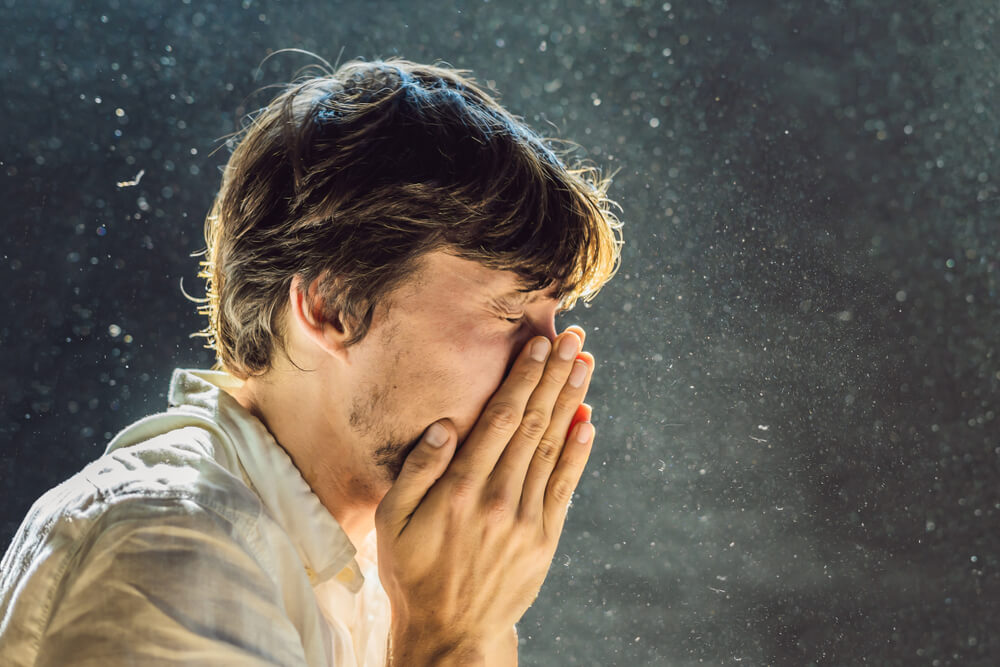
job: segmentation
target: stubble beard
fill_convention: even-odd
[[[384,473],[388,481],[393,482],[398,478],[406,459],[414,448],[418,445],[422,436],[418,436],[410,442],[388,442],[376,448],[373,454],[373,459],[375,463]]]
[[[371,450],[371,460],[376,468],[380,471],[384,481],[393,482],[398,478],[407,457],[420,441],[422,434],[418,434],[415,438],[409,439],[395,432],[393,425],[384,417],[389,413],[387,409],[389,407],[388,392],[385,387],[375,387],[367,396],[354,398],[348,421],[363,442],[375,443]]]

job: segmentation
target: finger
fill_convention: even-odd
[[[504,488],[517,499],[521,499],[526,471],[536,451],[543,444],[543,437],[550,431],[554,409],[558,408],[559,398],[564,391],[570,378],[574,378],[579,388],[585,380],[576,370],[577,375],[573,375],[575,366],[584,362],[577,361],[581,342],[579,336],[573,331],[566,331],[556,339],[554,350],[550,355],[542,378],[528,400],[521,423],[499,460],[492,476],[492,483]],[[571,409],[575,409],[584,395],[578,391],[578,399]],[[558,439],[557,447],[561,447],[562,439]],[[585,364],[582,371],[587,374]],[[563,424],[563,434],[566,428]]]
[[[383,498],[376,511],[376,523],[389,531],[394,536],[399,535],[429,490],[445,471],[452,457],[457,440],[454,426],[447,420],[442,420],[431,425],[424,433],[422,438],[407,457],[397,479]]]
[[[488,403],[448,469],[448,475],[464,480],[477,479],[485,480],[492,471],[501,454],[520,425],[527,402],[543,374],[551,346],[550,340],[543,337],[535,337],[529,341],[519,355],[507,377]]]
[[[592,407],[584,403],[580,403],[570,422],[569,426],[566,432],[565,439],[569,438],[573,428],[575,427],[577,423],[590,421],[592,412]],[[576,359],[586,362],[592,370],[595,368],[595,361],[593,356],[587,352],[581,352]]]
[[[564,331],[571,331],[575,333],[580,337],[581,343],[581,349],[586,342],[586,333],[584,329],[579,325],[571,325]]]
[[[592,365],[583,360],[575,360],[573,373],[583,373],[582,384],[575,387],[568,381],[558,398],[549,427],[534,452],[524,477],[522,496],[522,511],[527,514],[537,516],[541,514],[547,485],[560,458],[567,439],[572,432],[571,423],[585,396],[590,384],[593,369]]]
[[[564,447],[560,460],[549,480],[544,498],[543,519],[543,530],[545,535],[557,539],[562,531],[570,501],[581,477],[592,450],[596,430],[590,422],[585,422],[576,426],[573,434]]]
[[[570,435],[577,424],[591,421],[592,413],[592,407],[585,403],[581,403],[574,414],[567,432],[565,438],[569,439]]]

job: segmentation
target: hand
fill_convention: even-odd
[[[588,421],[577,424],[566,438],[571,421],[587,390],[594,365],[591,355],[579,352],[585,335],[575,326],[557,337],[554,348],[545,337],[530,340],[457,453],[457,432],[447,419],[432,425],[408,457],[399,476],[376,511],[380,578],[392,604],[390,663],[413,665],[481,662],[486,649],[511,628],[533,602],[551,564],[569,504],[593,445],[594,428]]]

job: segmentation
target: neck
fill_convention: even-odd
[[[227,390],[242,406],[261,421],[289,456],[307,483],[327,510],[336,520],[355,546],[360,548],[365,538],[374,528],[374,512],[381,497],[376,483],[363,474],[365,461],[358,461],[359,451],[336,424],[346,424],[340,415],[327,413],[328,407],[315,398],[331,396],[331,387],[320,386],[319,373],[285,372],[272,372],[264,376],[248,378],[239,388]]]

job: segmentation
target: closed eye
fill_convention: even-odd
[[[501,317],[508,322],[515,324],[520,323],[524,318],[524,314],[517,316],[505,316]]]

